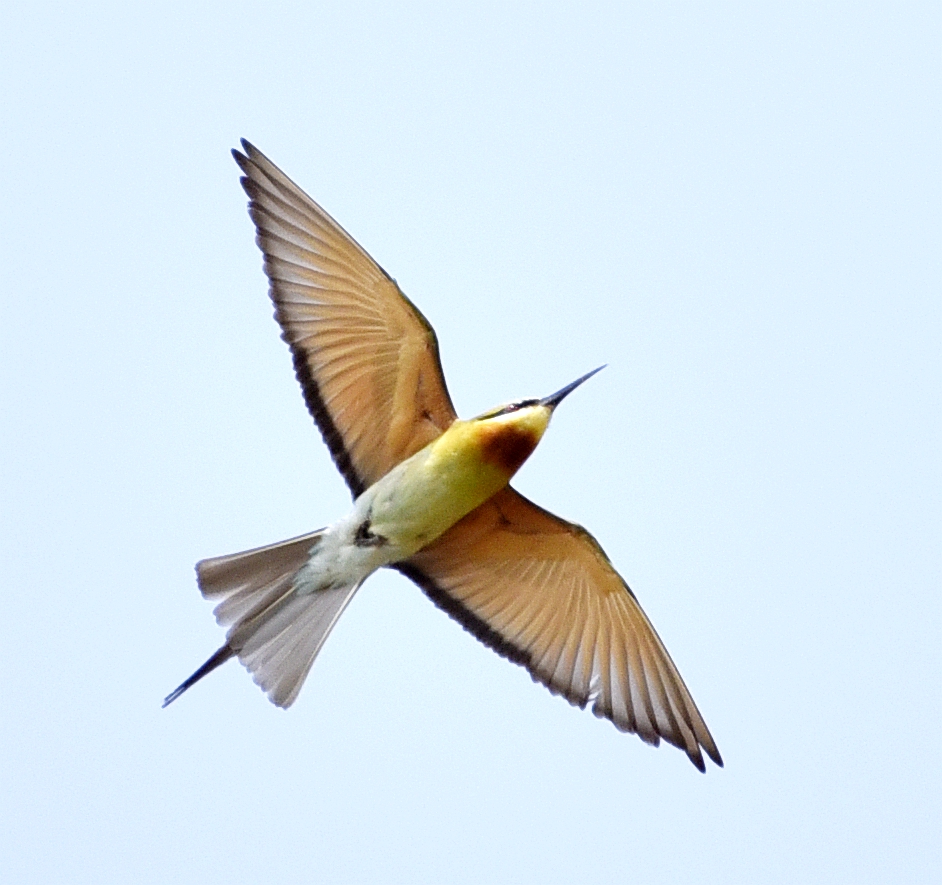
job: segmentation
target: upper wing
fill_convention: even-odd
[[[628,586],[619,576],[594,538],[580,527],[557,518],[507,487],[452,527],[436,541],[396,567],[422,587],[433,601],[494,650],[527,668],[533,678],[581,708],[593,700],[593,712],[612,721],[620,730],[633,732],[655,746],[661,738],[684,750],[701,772],[705,767],[700,747],[720,766],[722,760],[706,725],[670,656]]]
[[[304,396],[337,465],[356,497],[400,462],[441,434],[456,418],[441,369],[436,337],[429,323],[399,289],[396,283],[334,220],[253,146],[243,139],[244,154],[234,150],[233,155],[243,172],[242,184],[250,199],[249,213],[257,228],[257,242],[262,251],[276,318],[289,345]]]

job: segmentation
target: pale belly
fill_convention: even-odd
[[[296,586],[302,592],[313,592],[330,587],[349,586],[360,582],[377,569],[407,558],[434,540],[505,485],[508,480],[506,474],[481,463],[460,446],[449,445],[447,438],[444,445],[433,443],[395,468],[361,495],[348,515],[324,530],[310,554],[310,558],[299,574]]]
[[[428,544],[506,485],[510,478],[504,471],[482,462],[473,446],[460,445],[461,440],[452,439],[446,434],[395,468],[367,491],[357,500],[355,509],[368,517],[370,532],[397,549],[399,558],[405,558]]]
[[[361,581],[378,568],[406,559],[435,540],[457,522],[504,487],[519,464],[506,465],[487,458],[487,436],[481,434],[479,423],[458,420],[440,437],[397,466],[358,497],[351,512],[322,532],[299,576],[298,587],[307,592],[330,586],[348,586]]]

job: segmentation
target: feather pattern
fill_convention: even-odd
[[[419,584],[436,603],[463,624],[474,635],[506,657],[526,667],[534,679],[581,708],[591,704],[595,714],[655,745],[662,739],[684,750],[698,769],[704,770],[703,751],[720,766],[721,756],[674,663],[630,589],[613,568],[598,543],[584,529],[553,516],[507,487],[451,528],[437,540],[396,567]]]
[[[242,141],[244,153],[232,152],[244,175],[241,182],[250,199],[249,212],[255,224],[276,317],[291,352],[307,405],[354,497],[443,432],[457,418],[444,382],[435,333],[423,315],[400,291],[395,281],[319,206],[250,143]]]

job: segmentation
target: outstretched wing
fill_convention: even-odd
[[[394,281],[331,217],[250,143],[242,140],[244,154],[234,150],[233,155],[244,174],[241,182],[249,198],[249,213],[255,224],[277,318],[292,352],[296,373],[309,409],[315,419],[337,465],[356,497],[400,462],[441,434],[457,418],[442,373],[435,333],[418,309],[404,296]]]
[[[697,768],[705,770],[701,747],[718,766],[723,762],[706,725],[669,654],[625,581],[619,576],[594,538],[582,528],[554,517],[508,487],[453,526],[436,541],[396,567],[422,587],[430,598],[484,643],[511,660],[526,667],[534,679],[583,709],[591,701],[594,714],[611,720],[620,730],[637,733],[643,740],[656,746],[661,738],[684,750]]]

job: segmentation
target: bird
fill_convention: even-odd
[[[227,630],[225,644],[163,701],[164,708],[230,658],[237,658],[275,706],[291,707],[330,631],[363,582],[380,567],[396,569],[420,587],[430,599],[481,642],[514,663],[555,694],[657,747],[661,739],[683,750],[698,770],[705,771],[704,753],[719,767],[724,761],[674,662],[628,585],[589,532],[546,511],[513,489],[509,481],[537,447],[561,401],[603,367],[591,371],[547,397],[518,400],[465,421],[458,417],[446,388],[435,330],[397,284],[335,220],[245,138],[232,154],[238,165],[282,337],[288,345],[306,404],[354,498],[351,513],[319,531],[244,552],[202,560],[196,566],[199,590],[214,606],[215,619]]]

